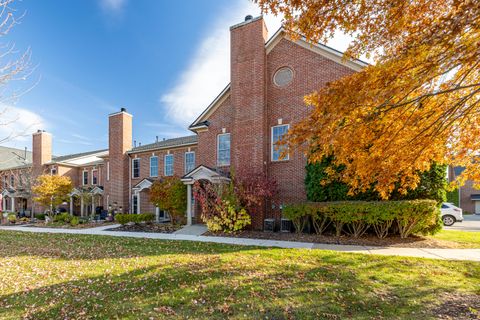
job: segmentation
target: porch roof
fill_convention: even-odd
[[[229,182],[231,179],[213,169],[203,165],[200,165],[187,174],[180,179],[185,184],[192,184],[196,181],[201,180],[207,180],[213,183]]]

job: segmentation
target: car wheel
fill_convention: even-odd
[[[456,219],[452,216],[450,215],[446,215],[442,217],[442,220],[445,226],[452,226],[456,221]]]

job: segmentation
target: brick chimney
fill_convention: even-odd
[[[235,116],[231,139],[231,161],[236,170],[243,169],[239,166],[248,166],[252,171],[263,172],[266,156],[265,143],[267,139],[266,129],[266,56],[265,43],[268,36],[266,27],[262,17],[253,18],[252,16],[246,16],[245,21],[230,28],[231,38],[231,101]]]
[[[132,115],[126,112],[126,108],[121,108],[120,112],[117,112],[109,115],[109,165],[110,173],[109,175],[110,179],[105,186],[105,190],[109,197],[110,204],[117,203],[117,208],[122,207],[122,212],[127,212],[129,204],[129,190],[127,182],[129,181],[129,158],[127,153],[132,147]]]
[[[32,156],[33,172],[35,176],[43,174],[44,169],[44,165],[52,160],[52,138],[51,134],[46,132],[42,130],[38,130],[37,132],[33,134],[32,139]]]

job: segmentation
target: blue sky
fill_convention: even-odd
[[[154,142],[156,136],[166,138],[191,134],[185,128],[208,104],[229,81],[229,26],[242,21],[246,14],[259,15],[259,9],[248,0],[194,0],[172,1],[136,0],[24,0],[16,4],[19,13],[26,12],[21,24],[17,25],[6,39],[0,38],[1,42],[14,41],[19,50],[31,47],[33,63],[37,66],[28,82],[37,84],[8,110],[20,119],[15,128],[1,128],[0,135],[6,131],[27,128],[28,133],[43,128],[52,133],[54,138],[54,154],[66,154],[107,147],[107,115],[124,107],[134,115],[134,139],[143,144]],[[31,138],[27,135],[8,142],[10,146],[30,148]],[[265,17],[271,36],[280,25],[280,19],[276,17]]]

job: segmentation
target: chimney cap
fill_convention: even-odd
[[[122,107],[120,111],[122,112],[126,112],[128,110],[124,107]]]
[[[248,15],[246,16],[245,17],[245,21],[248,21],[253,19],[253,16],[252,15]]]

